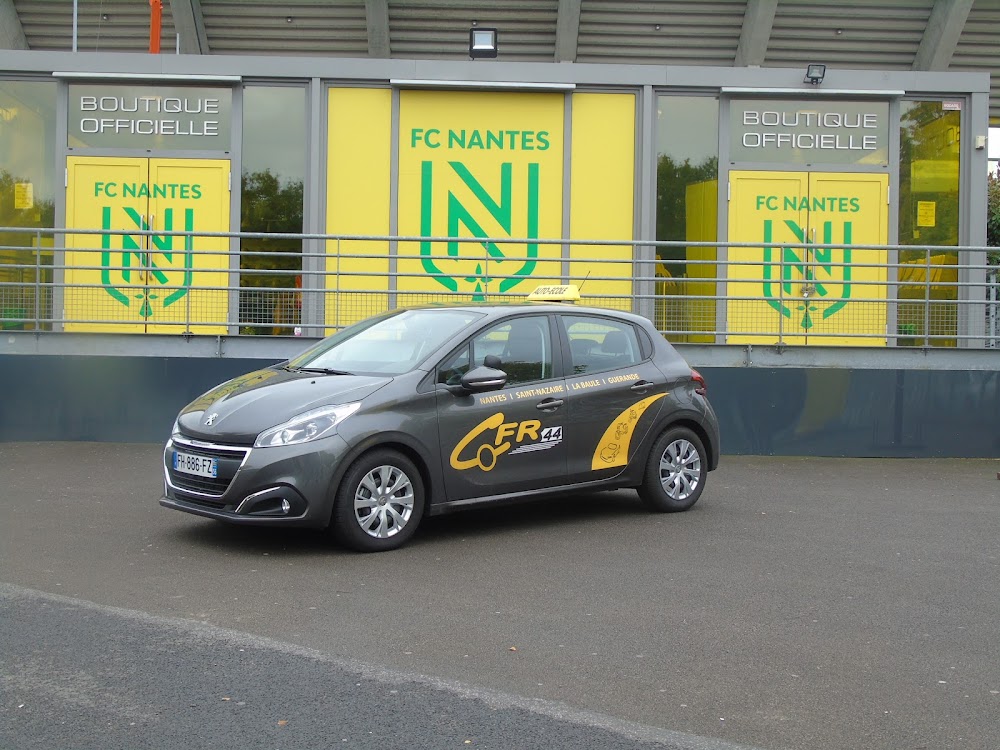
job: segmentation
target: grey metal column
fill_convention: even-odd
[[[243,85],[236,85],[233,90],[232,119],[232,140],[230,148],[230,232],[241,232],[242,186],[242,172],[244,89]],[[228,247],[230,253],[228,283],[230,290],[228,294],[229,323],[228,332],[229,336],[238,335],[240,331],[240,292],[238,288],[241,284],[241,263],[242,239],[238,237],[230,237]]]
[[[18,14],[12,0],[0,0],[0,49],[14,49],[25,50],[29,48]]]
[[[321,78],[312,78],[307,89],[308,112],[307,127],[307,154],[316,155],[306,161],[306,185],[304,202],[303,231],[307,234],[325,234],[325,222],[324,200],[326,193],[324,166],[327,162],[323,124],[327,122],[323,98],[324,87]],[[325,306],[325,257],[326,241],[319,239],[305,239],[303,243],[303,270],[301,321],[303,336],[322,337]]]
[[[179,37],[179,54],[209,54],[210,50],[201,7],[200,0],[170,0],[171,14],[176,31]]]
[[[56,148],[55,173],[54,177],[55,227],[66,227],[66,206],[68,175],[67,157],[68,129],[68,84],[64,81],[57,81],[55,143],[52,147]],[[52,316],[58,321],[64,320],[64,294],[66,274],[64,268],[66,264],[66,233],[54,233],[53,238],[53,262],[56,267],[53,271]],[[53,322],[52,331],[62,331],[64,325],[60,322]]]
[[[657,159],[656,146],[656,93],[651,85],[642,87],[637,103],[636,121],[638,125],[636,157],[639,167],[637,173],[638,239],[656,241],[656,191],[657,187],[656,170]],[[636,245],[634,255],[633,275],[637,280],[634,285],[634,312],[655,321],[655,267],[656,253],[654,245]]]
[[[989,93],[973,93],[970,97],[971,101],[961,133],[961,153],[968,154],[962,161],[961,185],[968,186],[961,214],[965,220],[961,223],[967,228],[967,236],[959,238],[962,244],[974,247],[986,247],[987,178],[987,148],[976,148],[977,137],[986,138],[988,130]],[[976,268],[959,268],[959,309],[958,332],[973,337],[959,340],[959,346],[984,349],[986,328],[986,272],[987,254],[985,250],[968,250],[960,253],[959,264],[976,266]]]
[[[889,101],[889,186],[888,227],[887,238],[890,245],[899,244],[900,159],[900,146],[901,142],[900,125],[901,102],[897,97]],[[886,294],[887,309],[886,320],[887,346],[897,346],[899,298],[899,268],[895,266],[899,261],[899,249],[887,250],[887,260],[890,265],[887,269],[887,281],[889,285]]]
[[[561,226],[561,237],[567,241],[562,243],[560,251],[560,272],[563,282],[582,284],[584,280],[580,279],[573,280],[569,277],[571,265],[572,234],[571,211],[572,187],[572,128],[573,92],[565,95],[563,105],[563,153],[562,166],[563,196]]]

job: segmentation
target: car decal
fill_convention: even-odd
[[[539,442],[522,445],[514,450],[510,451],[509,455],[515,455],[542,450],[546,450],[554,447],[562,442],[562,426],[556,427],[549,427],[542,430],[540,434]]]
[[[628,458],[631,439],[634,433],[634,428],[640,418],[649,406],[666,395],[666,393],[661,393],[646,398],[639,401],[623,411],[615,418],[606,430],[598,443],[592,458],[592,470],[597,470],[626,465]]]
[[[526,420],[519,422],[506,422],[504,412],[496,412],[483,420],[469,431],[456,445],[450,455],[450,464],[453,469],[460,471],[476,468],[488,472],[496,466],[498,457],[506,453],[514,455],[549,449],[562,442],[562,426],[552,426],[543,429],[540,420]],[[487,441],[475,449],[474,456],[466,457],[462,455],[477,438],[485,437]],[[516,443],[516,448],[511,450]]]

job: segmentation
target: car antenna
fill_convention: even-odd
[[[587,274],[583,281],[579,284],[578,291],[582,291],[584,285],[589,278],[591,271],[592,270],[588,270]]]

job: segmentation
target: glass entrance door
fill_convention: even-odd
[[[730,248],[727,281],[727,343],[781,343],[789,345],[849,345],[886,346],[887,250],[857,249],[855,245],[885,245],[888,238],[888,175],[860,173],[756,172],[730,172],[729,241],[762,243],[760,247]]]
[[[68,157],[66,227],[74,229],[149,231],[153,234],[71,234],[67,236],[64,312],[66,331],[221,334],[227,332],[228,306],[228,238],[155,234],[174,231],[221,233],[230,231],[229,160],[92,157]]]

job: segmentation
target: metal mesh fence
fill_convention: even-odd
[[[686,264],[690,277],[663,276],[655,255],[665,248],[691,249],[693,243],[547,241],[534,243],[537,256],[523,256],[524,241],[441,238],[294,236],[305,248],[290,269],[288,253],[221,251],[220,243],[239,248],[241,233],[202,236],[184,233],[171,252],[162,252],[141,233],[34,230],[40,236],[34,248],[4,244],[4,233],[16,230],[0,228],[0,326],[6,330],[47,330],[77,332],[178,333],[225,335],[322,335],[393,308],[424,305],[522,302],[538,284],[579,284],[586,305],[634,312],[647,316],[668,339],[681,343],[750,343],[878,346],[1000,347],[1000,298],[995,267],[969,261],[985,258],[985,248],[925,248],[915,262],[893,262],[903,249],[912,258],[914,247],[866,246],[884,253],[885,263],[810,262],[802,258],[823,257],[820,252],[767,256],[760,249],[731,243],[696,243],[712,250],[712,260],[699,263],[694,253]],[[487,246],[504,248],[504,241],[514,245],[507,253],[487,252]]]

